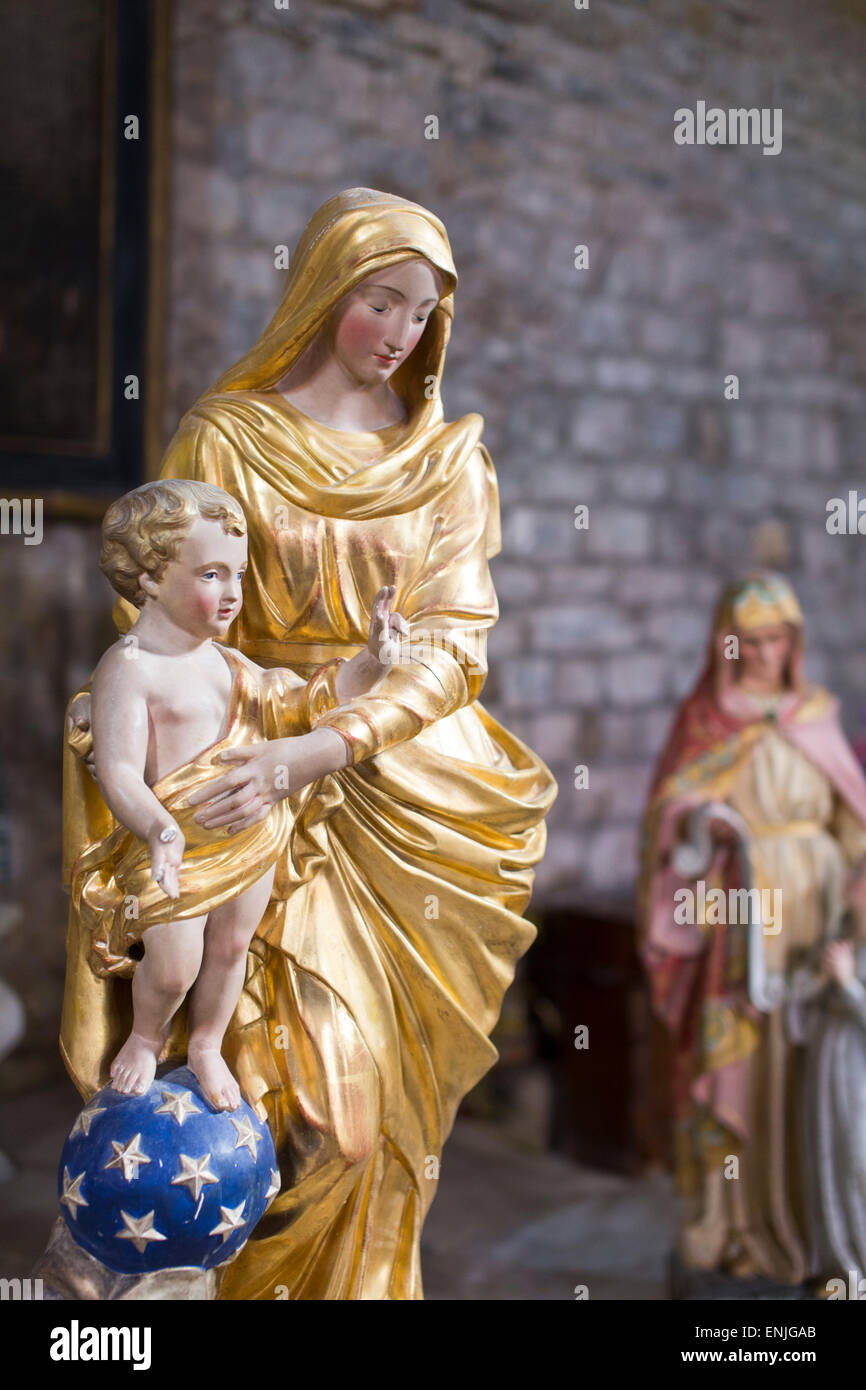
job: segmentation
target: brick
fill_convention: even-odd
[[[521,708],[530,712],[551,703],[553,691],[555,664],[549,657],[534,655],[512,658],[498,667],[498,697],[506,709]]]
[[[645,510],[608,504],[602,504],[590,509],[589,525],[586,531],[580,533],[585,540],[587,554],[595,559],[604,557],[608,559],[645,558],[651,553],[651,518]]]
[[[692,568],[671,568],[661,564],[656,566],[642,565],[630,565],[622,568],[617,576],[616,597],[622,603],[630,605],[648,605],[662,608],[687,596],[696,603],[711,603],[719,587],[716,575],[703,575]]]
[[[642,443],[648,451],[668,455],[684,448],[688,439],[688,418],[685,410],[681,405],[660,401],[641,402],[637,427],[637,431]]]
[[[512,563],[495,556],[491,562],[491,572],[501,608],[520,607],[529,603],[539,591],[542,577],[540,570],[528,565]]]
[[[758,472],[726,474],[722,480],[725,507],[736,513],[744,513],[751,516],[757,512],[771,507],[779,496],[778,481]],[[786,484],[784,496],[786,505],[790,505],[790,489]]]
[[[592,838],[587,858],[588,878],[592,887],[605,892],[615,891],[622,892],[632,887],[636,877],[638,860],[638,833],[636,824],[631,826],[613,826],[602,829]]]
[[[647,311],[641,318],[639,343],[642,349],[654,357],[668,357],[689,361],[700,359],[708,354],[711,337],[710,329],[705,322],[685,319],[682,315],[659,311]]]
[[[526,629],[529,620],[520,614],[502,614],[492,628],[488,632],[488,659],[490,665],[525,654],[527,646]]]
[[[748,372],[762,369],[768,361],[773,361],[772,338],[751,321],[727,320],[721,326],[721,343],[719,359],[723,374],[733,373],[742,376]]]
[[[613,576],[609,566],[601,564],[596,566],[589,563],[585,556],[581,556],[577,563],[568,566],[552,565],[547,570],[546,586],[548,593],[560,601],[569,596],[576,603],[583,604],[590,600],[607,597],[613,589]]]
[[[584,838],[576,834],[571,827],[548,827],[547,841],[544,857],[536,868],[533,896],[534,901],[544,893],[565,885],[573,890],[580,881],[587,856],[588,848]]]
[[[787,325],[772,331],[768,336],[769,342],[768,356],[776,371],[787,371],[806,368],[820,370],[829,364],[829,342],[827,333],[819,328]]]
[[[182,170],[177,170],[174,180],[173,208],[179,224],[189,233],[204,233],[208,238],[229,236],[238,227],[240,219],[240,203],[238,182],[218,169],[201,165],[185,163]]]
[[[763,445],[761,460],[762,465],[773,472],[796,476],[805,474],[809,466],[811,451],[809,445],[811,432],[809,418],[804,412],[792,409],[773,409],[766,412],[763,419],[762,441]]]
[[[711,616],[710,612],[688,606],[671,606],[660,612],[652,614],[644,626],[643,635],[644,643],[660,653],[690,652],[702,649],[707,639]]]
[[[671,481],[671,474],[669,469],[660,464],[644,462],[615,465],[611,470],[614,489],[618,495],[636,503],[657,501],[668,492]]]
[[[588,396],[580,402],[574,416],[572,432],[572,444],[578,450],[607,457],[616,456],[631,448],[634,441],[634,417],[631,405],[625,401],[602,396]]]
[[[603,686],[606,698],[613,707],[631,708],[656,705],[665,697],[667,658],[663,653],[632,652],[626,654],[609,656],[604,663]]]
[[[591,603],[577,607],[561,607],[550,605],[541,611],[532,633],[533,645],[540,651],[558,653],[563,656],[571,656],[581,652],[621,650],[634,644],[635,630],[632,621],[613,604]]]
[[[502,517],[503,552],[510,558],[530,557],[540,561],[544,559],[565,559],[577,553],[578,533],[574,528],[572,517],[561,507],[557,509],[536,507],[525,505],[513,505]]]
[[[598,659],[579,658],[559,661],[555,679],[554,693],[556,701],[562,706],[583,708],[600,703],[602,687]]]
[[[658,298],[658,291],[661,274],[661,256],[658,248],[650,243],[633,242],[615,249],[609,263],[605,280],[605,291],[611,295],[652,300]]]
[[[630,394],[643,394],[653,389],[656,385],[658,373],[652,364],[640,358],[632,357],[598,357],[595,362],[594,378],[597,386],[604,391],[619,392]]]
[[[629,349],[634,343],[634,310],[620,300],[592,297],[585,300],[581,305],[576,324],[579,342],[586,347],[610,349]]]
[[[758,317],[791,319],[803,314],[806,309],[800,275],[794,266],[781,264],[778,260],[757,261],[748,267],[747,278],[750,311]]]
[[[254,112],[248,126],[250,160],[253,167],[287,178],[314,175],[320,178],[337,174],[341,166],[341,152],[334,128],[325,119],[294,111],[263,109]]]
[[[530,745],[549,766],[570,770],[573,763],[578,760],[580,718],[573,712],[550,710],[532,720],[529,737]]]
[[[602,764],[588,768],[589,784],[584,790],[574,792],[576,801],[589,803],[592,808],[592,819],[598,824],[614,822],[633,822],[642,809],[648,796],[652,770],[649,764],[644,761],[625,762],[618,760],[612,765]]]

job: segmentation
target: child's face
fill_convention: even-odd
[[[221,522],[197,516],[179,546],[175,558],[168,563],[160,581],[156,582],[149,576],[142,576],[141,583],[150,603],[158,604],[179,628],[201,639],[222,635],[240,611],[242,604],[241,581],[247,566],[247,537],[225,534]]]

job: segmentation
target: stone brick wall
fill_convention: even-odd
[[[41,545],[24,546],[21,537],[5,536],[0,541],[0,893],[0,974],[19,994],[26,1010],[28,1037],[12,1059],[3,1062],[0,1091],[61,1067],[57,1046],[65,966],[64,947],[68,901],[61,887],[62,716],[69,697],[87,680],[100,654],[113,639],[112,591],[98,569],[99,525],[50,519]]]
[[[778,563],[795,578],[809,624],[811,673],[842,695],[850,734],[866,697],[866,541],[825,532],[825,501],[861,484],[866,401],[863,272],[866,259],[866,159],[862,139],[863,4],[591,0],[586,12],[563,0],[346,0],[275,8],[270,0],[176,0],[173,38],[174,144],[164,442],[195,397],[250,345],[272,314],[282,287],[272,247],[295,242],[314,208],[343,186],[375,185],[426,203],[446,221],[461,279],[443,392],[447,416],[480,410],[502,489],[504,551],[492,564],[502,615],[492,634],[485,704],[548,761],[561,784],[532,906],[554,900],[629,903],[634,888],[636,828],[651,766],[675,706],[701,663],[710,608],[722,578],[753,558]],[[109,589],[97,571],[97,527],[52,520],[38,548],[8,537],[0,547],[0,754],[9,803],[14,883],[0,885],[0,972],[23,993],[33,1049],[41,1035],[55,1057],[66,903],[60,890],[59,748],[63,703],[111,638]],[[672,113],[696,102],[783,107],[783,153],[767,158],[754,148],[676,147]],[[740,374],[740,401],[722,399],[725,373]],[[574,247],[589,246],[589,270],[574,270]],[[425,117],[439,116],[439,141],[424,139]],[[573,509],[589,505],[589,529],[575,530]],[[589,788],[574,790],[573,768],[588,766]]]
[[[772,563],[792,575],[807,616],[811,673],[842,695],[850,734],[866,699],[866,549],[861,537],[826,534],[825,503],[863,479],[861,438],[866,420],[863,272],[866,255],[866,157],[862,142],[864,5],[812,0],[653,0],[594,0],[581,12],[568,0],[320,0],[277,11],[270,0],[176,0],[174,60],[174,167],[166,438],[199,392],[250,345],[274,311],[283,277],[273,269],[273,245],[294,244],[313,209],[341,187],[370,184],[430,205],[448,227],[460,279],[444,389],[446,416],[480,410],[502,491],[504,548],[493,564],[502,615],[491,637],[487,706],[547,760],[561,783],[535,899],[628,900],[634,886],[636,829],[652,763],[675,706],[701,664],[711,607],[722,579],[748,562]],[[674,111],[702,100],[717,106],[782,107],[784,147],[775,157],[753,147],[680,147],[673,141]],[[588,530],[575,530],[571,516],[580,502],[590,506]],[[740,400],[724,400],[723,378],[740,377]],[[573,790],[573,768],[588,766],[589,788]],[[578,244],[589,246],[589,269],[573,268]],[[438,116],[439,140],[425,140],[425,117]]]

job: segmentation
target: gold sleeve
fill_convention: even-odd
[[[479,448],[467,463],[465,475],[439,509],[416,576],[407,592],[396,595],[395,606],[409,622],[410,635],[403,645],[405,657],[383,676],[371,693],[349,701],[320,718],[317,725],[337,729],[350,743],[353,764],[416,735],[420,730],[478,698],[487,678],[487,630],[498,618],[498,605],[488,566],[488,545],[499,536],[498,503],[495,481],[486,451]]]
[[[349,658],[339,657],[331,660],[316,670],[307,682],[291,671],[283,668],[273,668],[264,673],[261,684],[262,692],[264,729],[268,738],[288,737],[310,732],[323,714],[338,705],[336,682],[340,667]]]

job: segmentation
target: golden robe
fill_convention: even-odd
[[[440,1154],[461,1099],[498,1059],[489,1037],[517,962],[537,933],[522,917],[546,838],[544,818],[557,792],[546,764],[488,713],[478,700],[487,675],[486,634],[499,614],[487,560],[500,549],[497,485],[477,414],[445,424],[438,394],[456,280],[443,225],[425,209],[374,190],[349,190],[320,208],[294,254],[284,301],[258,345],[185,415],[164,459],[163,475],[215,482],[242,501],[251,534],[244,607],[227,640],[264,666],[289,666],[302,678],[331,657],[350,657],[366,644],[373,597],[385,583],[397,586],[393,605],[409,622],[411,660],[393,666],[372,693],[318,717],[349,740],[354,761],[290,798],[295,826],[277,866],[273,897],[250,951],[247,982],[223,1050],[247,1097],[270,1125],[279,1158],[282,1191],[236,1260],[224,1271],[222,1298],[421,1299],[419,1233],[436,1189]],[[392,378],[407,406],[407,422],[370,434],[336,430],[312,421],[271,389],[345,292],[369,274],[410,255],[423,255],[441,269],[447,288],[413,353]],[[85,1090],[94,1072],[78,1067],[80,1029],[64,1033],[71,1072]],[[67,811],[74,829],[87,808],[69,799]],[[100,798],[92,785],[83,789],[91,809]]]

